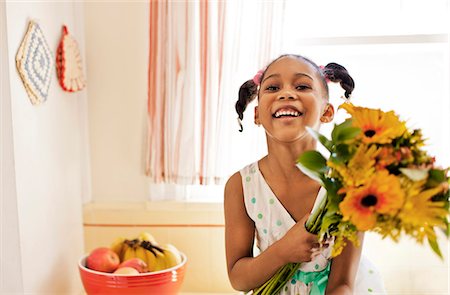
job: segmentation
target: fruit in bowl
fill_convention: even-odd
[[[119,294],[123,295],[142,294],[174,295],[179,293],[185,276],[187,257],[180,251],[181,259],[181,263],[173,267],[157,271],[138,273],[137,270],[131,267],[124,267],[118,269],[120,273],[107,273],[92,270],[86,267],[86,261],[87,255],[83,256],[79,261],[78,267],[80,275],[85,291],[89,295],[100,295],[109,294],[114,295]],[[123,273],[123,271],[129,272],[131,273]]]
[[[132,267],[128,267],[124,266],[126,267],[118,267],[114,272],[114,274],[119,274],[132,275],[139,274],[139,271]]]
[[[93,250],[89,255],[86,260],[86,266],[90,269],[102,272],[110,273],[115,271],[118,267],[120,263],[119,256],[113,251],[109,248],[105,247],[100,247]]]
[[[174,245],[170,244],[159,245],[154,237],[148,233],[144,232],[134,239],[117,238],[110,248],[102,247],[95,249],[88,255],[83,256],[79,262],[79,272],[87,295],[96,294],[177,294],[183,282],[187,259],[185,255],[177,249]],[[99,268],[95,266],[100,263],[94,264],[95,268],[88,261],[92,260],[92,254],[98,252],[103,253],[108,252],[105,248],[113,252],[118,258],[119,264],[114,263],[108,268]],[[95,254],[94,258],[100,254]],[[95,262],[100,259],[94,259]]]
[[[129,267],[134,269],[140,273],[148,272],[147,263],[141,259],[136,257],[127,260],[121,263],[117,268],[117,270],[121,268]]]
[[[127,261],[133,258],[139,258],[147,264],[148,271],[157,271],[169,268],[179,264],[182,261],[180,251],[172,244],[167,244],[161,245],[157,243],[155,238],[147,232],[142,233],[136,238],[129,240],[130,239],[119,238],[111,245],[111,249],[113,249],[119,257],[121,261]]]

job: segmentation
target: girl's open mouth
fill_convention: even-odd
[[[293,117],[299,117],[303,115],[303,113],[295,109],[291,108],[282,108],[278,110],[271,116],[274,118]]]

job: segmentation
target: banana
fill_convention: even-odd
[[[142,260],[148,265],[146,250],[142,247],[141,246],[137,246],[135,250],[135,253],[136,257]]]
[[[153,244],[157,245],[159,243],[157,243],[155,238],[149,233],[147,232],[141,232],[139,235],[138,239],[140,239],[142,241],[147,241]]]
[[[157,263],[155,255],[149,250],[142,248],[145,252],[146,256],[146,260],[145,260],[147,264],[148,270],[151,272],[156,270],[156,263]]]
[[[125,253],[127,253],[130,247],[126,240],[122,243],[122,245],[121,250],[119,256],[121,262],[125,261]]]
[[[166,263],[166,267],[169,268],[177,265],[181,263],[182,261],[182,257],[179,251],[174,245],[170,244],[165,244],[162,248],[164,251],[164,255]]]
[[[125,239],[122,237],[118,237],[115,242],[112,244],[110,248],[119,256],[120,259],[121,254]]]
[[[177,265],[182,262],[182,257],[178,249],[173,244],[166,244],[163,246],[159,246],[154,237],[149,232],[141,232],[138,237],[132,240],[129,240],[122,237],[118,237],[111,246],[111,249],[118,254],[121,262],[137,257],[143,260],[148,265],[148,271],[154,271],[163,270]]]
[[[159,252],[154,252],[156,253],[155,258],[154,271],[163,270],[167,268],[168,268],[166,262],[166,256],[163,254]]]
[[[123,262],[124,261],[125,261],[129,259],[137,257],[136,256],[136,250],[133,246],[129,246],[126,250],[124,254]]]
[[[165,260],[164,251],[162,248],[157,245],[155,239],[149,233],[144,232],[139,235],[139,246],[145,250],[147,259],[147,264],[149,271],[154,271],[161,270],[167,268]]]

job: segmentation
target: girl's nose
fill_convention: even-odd
[[[278,99],[282,100],[283,99],[295,99],[295,94],[292,92],[288,90],[285,91],[284,91],[279,95]]]

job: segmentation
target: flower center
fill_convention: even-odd
[[[367,195],[361,200],[361,204],[365,207],[369,207],[373,206],[377,204],[377,197],[373,195]]]
[[[370,137],[369,138],[373,137],[376,133],[374,130],[366,130],[364,133],[366,137]]]

